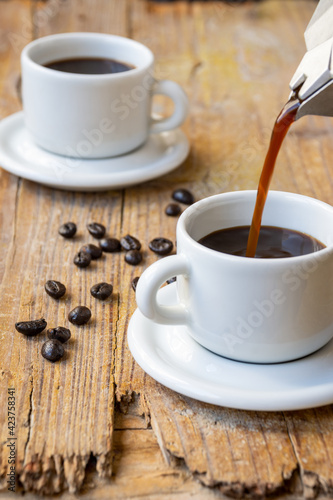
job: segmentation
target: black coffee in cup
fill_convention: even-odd
[[[298,256],[312,253],[325,248],[325,245],[310,235],[297,231],[279,227],[269,226],[261,226],[258,243],[255,256],[257,258],[278,258]],[[211,249],[227,254],[241,256],[246,256],[246,252],[250,226],[237,226],[216,231],[209,234],[199,240],[199,243]]]
[[[82,57],[78,58],[64,59],[50,62],[43,65],[46,67],[55,70],[63,72],[81,74],[107,74],[124,72],[135,68],[133,65],[113,59],[103,58]]]

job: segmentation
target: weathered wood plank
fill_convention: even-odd
[[[214,3],[177,4],[176,10],[169,5],[146,7],[141,2],[132,14],[133,35],[140,40],[149,40],[150,28],[154,22],[161,26],[161,37],[151,40],[151,47],[156,53],[161,66],[174,54],[172,69],[189,94],[191,103],[191,115],[186,128],[191,137],[192,149],[190,158],[183,167],[165,177],[163,186],[156,180],[151,193],[149,183],[139,195],[137,190],[128,190],[124,213],[124,223],[137,230],[146,241],[159,230],[168,237],[172,234],[162,211],[173,185],[184,183],[194,191],[197,198],[228,190],[256,188],[273,123],[288,96],[288,83],[305,50],[301,42],[304,28],[313,11],[313,4],[308,2],[284,2],[282,11],[280,2],[272,1],[238,7]],[[246,493],[254,497],[294,489],[302,451],[295,451],[290,425],[286,425],[283,414],[246,413],[202,405],[165,389],[140,372],[127,353],[126,343],[122,341],[122,350],[117,350],[116,376],[118,399],[134,390],[144,394],[144,402],[166,460],[173,464],[174,457],[183,459],[192,472],[205,484],[219,486],[225,493],[242,496]],[[328,161],[333,152],[328,138],[333,129],[330,119],[308,117],[294,125],[281,151],[272,188],[300,192],[330,201],[332,194],[331,169]],[[156,196],[159,201],[159,221],[150,218],[149,205],[156,214]],[[322,483],[329,484],[328,478],[332,472],[330,466],[322,477]],[[140,217],[133,217],[133,208],[140,202]],[[128,313],[123,313],[124,330],[127,326]],[[163,34],[170,23],[169,38]],[[178,37],[172,35],[176,25]],[[155,260],[149,256],[146,265]],[[318,487],[313,484],[312,493]],[[305,460],[309,450],[304,453]]]
[[[37,491],[45,494],[57,492],[67,487],[73,491],[80,487],[85,475],[85,468],[91,454],[95,455],[97,471],[102,476],[111,476],[114,381],[113,381],[115,338],[118,316],[118,304],[121,291],[118,278],[119,256],[105,258],[83,271],[72,265],[73,256],[82,244],[92,240],[86,229],[86,224],[94,220],[105,223],[109,234],[119,236],[123,196],[122,191],[94,194],[75,194],[47,189],[23,180],[16,191],[14,186],[9,194],[2,193],[5,202],[9,200],[10,213],[6,221],[15,220],[15,232],[11,235],[1,290],[5,298],[3,309],[2,336],[11,339],[9,343],[2,342],[0,348],[4,372],[1,411],[5,411],[7,386],[14,386],[18,395],[17,400],[17,472],[25,489]],[[126,32],[125,3],[100,2],[100,8],[93,9],[90,2],[53,2],[33,4],[33,10],[26,2],[26,16],[31,15],[34,34],[39,35],[59,31],[60,24],[64,30],[85,29],[87,18],[80,13],[96,13],[88,18],[90,29],[95,31],[112,30]],[[67,349],[66,359],[61,363],[53,365],[45,361],[39,353],[45,333],[37,339],[26,339],[14,330],[14,321],[46,316],[49,326],[68,325],[67,313],[78,304],[85,304],[92,309],[93,319],[86,327],[71,327],[72,337]],[[114,285],[113,299],[102,304],[91,297],[88,291],[93,284],[103,280],[111,281]],[[45,281],[52,278],[61,280],[69,288],[65,298],[57,302],[47,296],[43,289]],[[57,234],[59,225],[68,220],[74,220],[80,230],[73,241],[66,241]],[[11,32],[21,41],[20,25],[13,25]],[[16,60],[16,68],[19,63],[19,55],[12,49],[8,57]],[[2,441],[7,437],[5,424],[8,419],[2,418]],[[12,19],[15,6],[11,2],[0,7],[11,9]],[[1,468],[2,476],[6,469],[6,458],[4,455]],[[3,179],[12,178],[3,172]]]
[[[247,494],[254,497],[263,497],[281,491],[288,492],[294,472],[297,470],[297,461],[288,435],[284,417],[281,413],[248,412],[216,407],[193,400],[162,388],[154,382],[146,386],[145,399],[150,410],[152,426],[158,436],[160,445],[166,456],[174,456],[183,458],[191,471],[206,485],[217,487],[224,493],[242,498]]]
[[[101,260],[85,272],[73,267],[72,261],[74,254],[84,242],[91,241],[85,228],[87,221],[96,220],[103,221],[113,235],[117,232],[120,217],[121,193],[100,195],[96,206],[94,195],[76,195],[66,200],[63,193],[42,189],[39,199],[43,201],[43,209],[39,202],[29,213],[29,191],[23,183],[17,215],[17,231],[24,239],[22,251],[16,251],[12,269],[20,269],[21,273],[14,280],[10,268],[3,278],[2,292],[8,299],[8,314],[5,325],[5,333],[13,338],[10,369],[19,379],[7,383],[16,388],[18,394],[25,394],[24,407],[19,403],[17,414],[22,431],[18,433],[19,453],[19,463],[24,468],[20,479],[26,488],[44,492],[57,491],[67,483],[74,489],[82,483],[85,467],[91,452],[97,457],[97,467],[101,475],[111,473],[111,453],[113,409],[113,382],[112,369],[115,344],[114,334],[118,316],[117,258]],[[16,319],[26,320],[33,317],[46,316],[49,326],[68,325],[67,316],[69,310],[79,304],[84,304],[91,308],[93,316],[91,323],[85,327],[71,327],[72,337],[68,347],[66,359],[59,364],[52,365],[44,360],[40,354],[42,339],[27,339],[14,332],[13,324]],[[90,296],[89,291],[92,284],[106,279],[114,283],[115,292],[111,301],[101,304]],[[46,296],[42,285],[50,278],[57,279],[66,284],[69,294],[62,300],[57,302]],[[76,221],[80,230],[74,241],[66,241],[57,235],[57,229],[62,222],[70,219]],[[13,285],[15,290],[21,290],[18,303],[17,296],[12,291]],[[2,359],[9,354],[8,347],[2,354]],[[29,248],[25,247],[27,240],[24,234],[29,235]],[[22,435],[24,430],[29,436]]]
[[[19,54],[25,44],[31,40],[32,32],[32,25],[30,13],[30,1],[26,0],[24,1],[14,1],[3,3],[0,7],[0,14],[1,20],[0,31],[0,120],[10,114],[19,110],[21,106],[18,94],[18,89],[20,78],[20,69]],[[19,182],[17,177],[9,175],[0,169],[0,206],[3,207],[0,212],[0,227],[3,228],[0,244],[0,283],[6,266],[6,260],[9,255],[8,248],[14,236],[15,228],[15,202],[19,187]],[[5,206],[14,208],[5,210]]]
[[[130,18],[131,36],[137,40],[148,45],[156,56],[156,77],[174,79],[188,91],[188,82],[195,60],[192,50],[191,41],[191,15],[186,2],[178,2],[171,7],[163,4],[156,6],[149,2],[141,2],[131,1]],[[182,166],[175,171],[161,178],[127,190],[124,201],[123,221],[122,225],[124,234],[129,233],[139,238],[143,245],[144,253],[144,260],[142,266],[132,270],[131,278],[140,275],[144,269],[158,258],[148,248],[148,244],[154,237],[163,236],[175,242],[176,218],[165,216],[164,209],[171,200],[171,195],[175,185],[179,183],[190,184],[186,180],[191,179],[192,160],[191,156]],[[116,369],[115,373],[118,399],[133,391],[141,392],[144,383],[145,375],[133,360],[128,351],[126,336],[128,322],[135,309],[135,296],[133,291],[129,286],[124,292],[120,308],[117,351]],[[122,264],[120,271],[123,281],[126,280],[126,265]],[[159,36],[155,36],[151,29],[152,25],[158,26]],[[154,109],[161,112],[160,106]]]
[[[4,295],[2,301],[0,348],[1,353],[0,372],[0,440],[1,444],[0,453],[0,485],[6,487],[5,476],[7,471],[8,449],[5,445],[8,437],[7,388],[13,386],[17,388],[16,404],[21,416],[20,426],[17,431],[23,444],[27,440],[30,428],[24,425],[29,417],[31,383],[30,374],[22,375],[25,363],[18,354],[18,347],[14,347],[14,340],[12,335],[11,314],[16,315],[18,310],[16,284],[14,279],[14,287],[8,286],[0,289]],[[1,19],[5,20],[1,26],[0,61],[0,114],[1,118],[19,109],[20,105],[16,91],[16,85],[19,74],[19,60],[12,55],[20,51],[27,42],[31,33],[30,10],[30,2],[13,1],[0,6],[1,12]],[[17,234],[17,212],[19,208],[16,204],[21,190],[21,183],[17,178],[1,171],[0,175],[1,185],[0,193],[1,211],[0,215],[2,232],[1,241],[0,276],[3,283],[5,273],[13,273],[13,269],[20,272],[21,266],[17,269],[12,267],[15,256],[15,252],[19,251],[27,237],[27,233]],[[17,459],[17,464],[23,463],[24,449],[19,449]],[[26,33],[27,38],[22,37],[21,22],[24,20],[28,28]],[[26,209],[33,211],[32,207],[33,203],[28,203]],[[24,252],[21,258],[23,263],[25,259]]]

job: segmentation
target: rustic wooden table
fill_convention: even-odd
[[[288,82],[304,52],[303,31],[317,3],[309,0],[272,0],[235,4],[219,2],[185,2],[155,3],[144,0],[0,0],[0,119],[19,110],[20,51],[31,39],[52,33],[71,31],[93,31],[127,35],[149,46],[157,54],[156,77],[176,79],[187,91],[192,108],[184,129],[191,142],[191,153],[183,165],[164,177],[131,188],[98,193],[76,193],[50,189],[0,170],[1,230],[0,274],[1,278],[0,382],[0,472],[3,488],[0,499],[14,498],[7,490],[8,434],[7,404],[8,386],[16,389],[16,458],[17,494],[25,490],[27,499],[59,493],[62,499],[72,498],[73,491],[85,498],[210,499],[231,496],[263,497],[270,494],[287,498],[333,496],[333,412],[331,406],[303,411],[273,413],[240,411],[203,404],[168,390],[146,375],[133,360],[126,342],[127,324],[136,306],[131,280],[157,259],[147,248],[149,240],[160,235],[174,239],[176,220],[163,212],[175,187],[188,187],[198,199],[221,192],[256,187],[273,122],[288,96]],[[280,152],[272,188],[297,192],[333,203],[333,120],[328,118],[307,117],[294,124]],[[68,311],[80,302],[92,307],[93,319],[85,328],[73,328],[66,360],[52,365],[40,356],[41,339],[27,339],[14,330],[15,321],[45,316],[50,324],[67,324]],[[92,220],[105,223],[109,235],[118,237],[130,232],[144,243],[144,262],[135,268],[125,263],[122,254],[109,255],[84,271],[72,265],[73,253],[85,242],[92,241],[84,226]],[[89,294],[90,285],[103,279],[114,284],[113,299],[99,304]],[[69,294],[57,302],[45,295],[43,285],[49,277],[67,283]],[[56,234],[61,223],[71,219],[78,223],[78,236],[71,242]]]

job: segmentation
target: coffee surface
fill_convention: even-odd
[[[257,258],[279,258],[299,256],[315,252],[324,248],[325,245],[312,236],[296,231],[284,228],[269,226],[261,226],[255,256]],[[200,239],[199,243],[211,249],[227,254],[241,256],[246,256],[247,243],[250,230],[250,226],[239,226],[215,231]]]
[[[63,72],[81,74],[107,74],[124,72],[135,68],[134,66],[117,60],[104,58],[95,58],[73,58],[53,61],[43,65],[46,67],[55,70]]]

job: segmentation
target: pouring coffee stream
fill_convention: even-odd
[[[305,38],[307,50],[290,83],[292,91],[288,101],[281,111],[274,125],[272,134],[259,182],[256,202],[249,235],[246,254],[247,257],[255,257],[263,212],[277,157],[283,141],[292,123],[305,115],[312,115],[333,116],[333,0],[320,0],[316,9],[305,32]]]
[[[283,141],[291,125],[295,120],[297,112],[301,102],[294,96],[284,107],[278,117],[274,125],[269,147],[265,160],[259,182],[255,207],[249,234],[246,253],[246,257],[255,257],[256,250],[258,242],[261,224],[262,215],[267,197],[270,184],[278,154]]]

